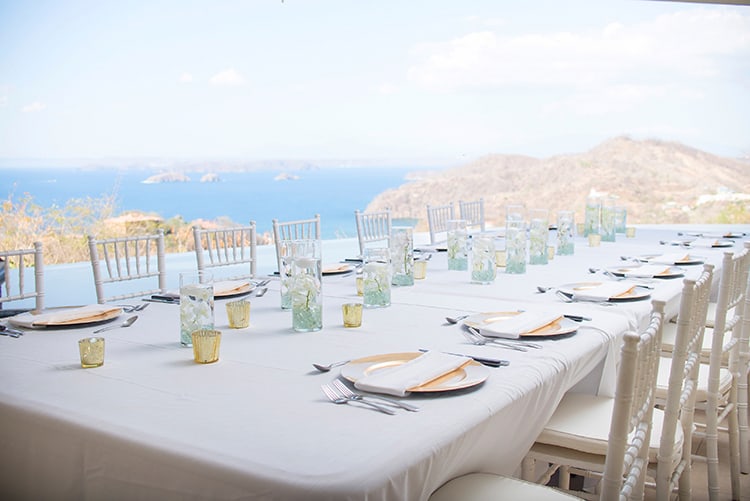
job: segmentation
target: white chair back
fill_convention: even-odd
[[[448,204],[436,206],[427,205],[427,214],[430,239],[430,244],[433,245],[439,242],[447,239],[438,240],[438,235],[442,233],[446,233],[448,229],[448,221],[455,219],[454,214],[454,207],[452,202]]]
[[[282,270],[281,259],[281,242],[289,240],[321,240],[320,215],[316,214],[313,218],[293,221],[281,222],[277,219],[272,219],[274,241],[276,253],[278,270]]]
[[[98,303],[103,304],[108,302],[166,292],[165,250],[163,230],[159,230],[156,234],[100,239],[90,235],[88,239],[89,251]],[[123,291],[123,287],[115,287],[115,284],[132,281],[134,290]],[[154,281],[156,286],[144,289],[144,284],[152,284]],[[118,288],[118,293],[107,292]]]
[[[246,270],[238,274],[221,277],[227,279],[255,278],[257,265],[257,252],[256,225],[255,221],[251,221],[249,225],[245,226],[217,229],[204,229],[194,226],[193,230],[198,271],[227,267],[227,274],[231,273],[230,269],[236,273],[241,265],[246,266]]]
[[[0,309],[5,303],[33,298],[35,302],[34,311],[42,311],[44,307],[44,270],[43,247],[41,242],[35,242],[32,248],[0,251],[0,263],[3,278],[0,284]],[[27,270],[31,264],[34,270],[33,288],[28,283]],[[1,294],[3,286],[5,290],[5,295]]]
[[[698,280],[684,279],[677,324],[677,334],[671,360],[671,364],[666,401],[664,405],[664,414],[656,474],[656,499],[669,499],[674,488],[678,486],[680,499],[690,499],[691,485],[691,463],[694,410],[702,345],[705,328],[706,317],[713,276],[713,265],[705,264]],[[676,457],[675,439],[677,426],[681,426],[683,438],[681,457]]]
[[[746,274],[743,280],[746,286],[742,303],[742,314],[739,331],[740,335],[738,352],[739,356],[737,380],[737,407],[740,436],[741,473],[750,473],[750,426],[748,422],[748,402],[750,398],[750,388],[747,383],[750,376],[750,275]]]
[[[355,216],[360,256],[364,255],[365,246],[377,242],[382,242],[384,247],[389,247],[392,227],[391,212],[389,208],[381,211],[362,212],[355,209]]]
[[[459,218],[467,221],[467,227],[469,230],[474,229],[478,229],[483,232],[485,231],[486,227],[485,221],[484,202],[482,197],[478,200],[474,201],[463,201],[459,200],[458,204],[459,208]]]

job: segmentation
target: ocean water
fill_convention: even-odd
[[[198,219],[213,219],[224,216],[241,225],[255,219],[259,233],[271,231],[273,217],[283,221],[309,218],[321,214],[321,232],[324,239],[356,237],[355,209],[364,210],[374,197],[385,190],[397,187],[407,182],[406,175],[419,169],[412,167],[365,167],[359,168],[325,168],[295,172],[299,180],[273,180],[280,171],[218,172],[221,181],[213,183],[200,183],[201,172],[186,172],[191,182],[143,184],[144,179],[159,172],[143,169],[25,168],[0,168],[0,197],[5,200],[10,196],[17,198],[27,193],[32,196],[34,203],[43,207],[64,206],[69,200],[115,194],[117,213],[133,210],[155,213],[166,219],[180,215],[186,222]]]

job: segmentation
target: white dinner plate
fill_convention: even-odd
[[[621,302],[645,299],[651,296],[651,290],[645,287],[635,285],[628,293],[609,298],[608,302]],[[558,290],[563,294],[571,298],[577,293],[596,288],[602,284],[602,282],[579,282],[561,286]]]
[[[411,388],[407,391],[417,393],[442,392],[464,389],[475,386],[485,381],[490,376],[489,368],[471,359],[469,363],[434,380],[419,386]],[[363,377],[384,369],[401,365],[422,355],[420,352],[407,352],[405,353],[392,353],[370,356],[350,361],[341,368],[341,376],[354,383]]]
[[[489,337],[497,337],[488,332],[482,331],[482,328],[490,324],[507,320],[518,315],[523,312],[517,311],[502,311],[498,312],[487,312],[471,315],[462,321],[462,324],[479,329],[482,334]],[[560,318],[559,320],[533,332],[521,333],[519,337],[552,337],[572,334],[578,330],[579,324],[567,318]]]
[[[670,278],[674,278],[684,276],[685,270],[677,266],[663,265],[668,267],[663,272],[652,275],[651,277],[647,276],[634,276],[631,278],[661,278],[665,279]],[[619,265],[621,266],[608,267],[606,270],[616,276],[620,277],[624,277],[631,272],[636,272],[642,266],[638,265]]]
[[[77,327],[95,325],[109,322],[119,317],[122,313],[122,308],[115,308],[94,318],[90,317],[57,321],[52,320],[39,322],[33,318],[39,316],[32,311],[22,313],[8,318],[8,322],[18,327],[22,327],[29,328],[30,323],[33,323],[32,328],[52,328]],[[81,308],[81,306],[69,306],[44,309],[42,313],[58,312],[71,309]]]

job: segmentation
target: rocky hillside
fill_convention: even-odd
[[[368,211],[390,207],[394,217],[419,218],[419,229],[426,229],[426,206],[484,198],[486,218],[490,224],[500,224],[504,220],[505,206],[510,203],[524,203],[527,208],[568,209],[575,210],[577,219],[581,220],[587,196],[591,193],[605,193],[618,199],[618,204],[628,208],[628,223],[750,223],[750,163],[742,160],[720,157],[677,143],[654,140],[634,140],[627,137],[619,137],[607,141],[584,153],[561,155],[543,159],[514,155],[492,154],[467,165],[421,176],[413,181],[378,195],[368,207]]]

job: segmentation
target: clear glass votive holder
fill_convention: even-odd
[[[363,260],[363,304],[365,308],[377,308],[390,306],[391,302],[391,277],[390,252],[388,248],[369,248],[365,250]]]
[[[414,263],[414,280],[421,280],[426,278],[427,266],[427,260],[416,260]]]
[[[363,307],[362,303],[347,303],[342,305],[343,325],[347,328],[356,328],[361,326],[362,318],[362,313]]]
[[[230,301],[226,305],[229,327],[233,329],[238,329],[247,328],[249,324],[251,308],[251,303],[246,300]]]
[[[545,209],[533,209],[529,211],[530,222],[529,229],[529,264],[533,265],[544,264],[548,264],[548,253],[547,253],[549,229],[549,222],[548,211]]]
[[[182,346],[188,347],[192,345],[192,333],[200,329],[214,329],[214,300],[213,275],[209,272],[181,272],[179,277],[180,311],[180,341]]]
[[[486,284],[492,283],[495,280],[497,272],[497,268],[495,260],[495,246],[493,236],[480,234],[474,236],[472,240],[472,256],[471,283]]]
[[[201,329],[191,333],[194,359],[195,363],[206,364],[213,363],[218,361],[221,338],[221,331],[210,329]]]
[[[102,337],[89,337],[78,340],[81,365],[84,368],[93,368],[102,366],[104,362],[105,339]]]
[[[467,221],[460,219],[447,221],[447,251],[448,269],[453,270],[464,271],[468,270],[468,240]]]
[[[393,227],[391,232],[390,247],[391,257],[392,275],[391,279],[394,286],[407,286],[414,285],[414,276],[413,229],[410,227]]]
[[[559,255],[574,255],[574,238],[573,234],[574,226],[574,211],[559,211],[557,215],[557,248],[556,253]]]

